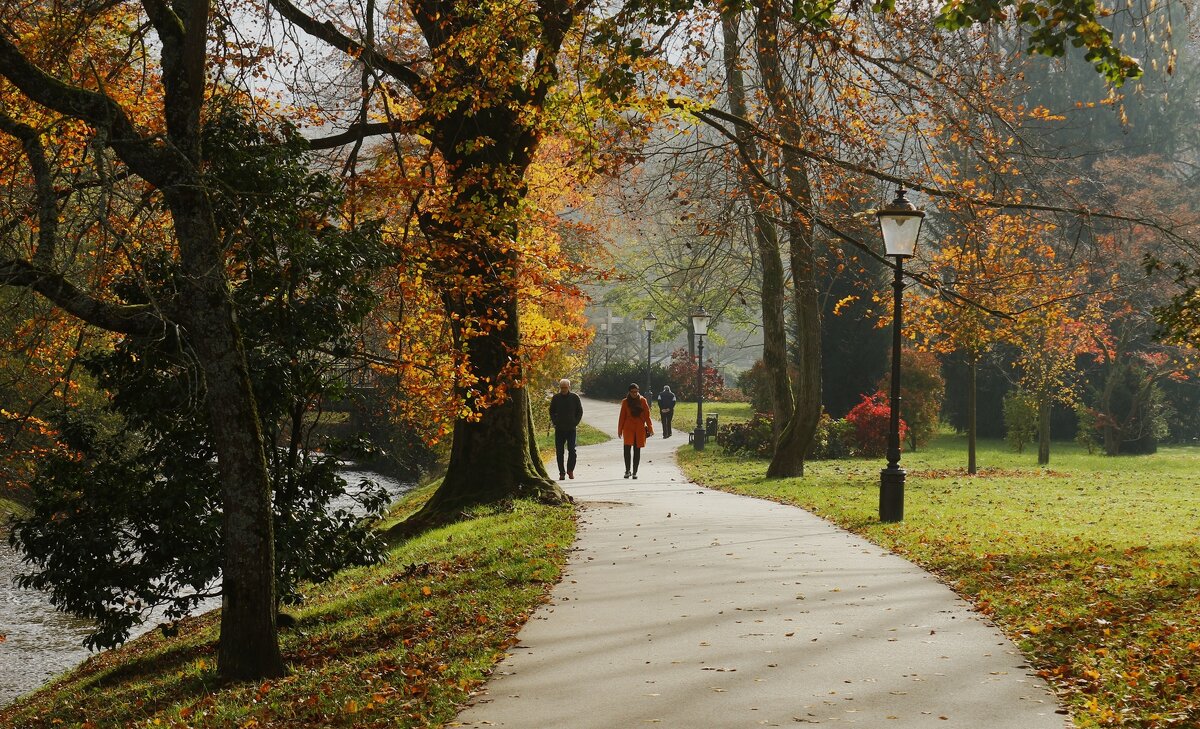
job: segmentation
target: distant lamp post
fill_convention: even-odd
[[[651,312],[645,316],[643,322],[645,330],[647,334],[647,368],[646,391],[649,398],[653,398],[653,392],[651,382],[652,354],[652,334],[656,327],[657,319],[655,315]]]
[[[894,297],[890,416],[887,453],[888,465],[881,472],[879,510],[880,522],[897,522],[903,520],[905,472],[900,466],[900,439],[899,428],[900,406],[900,365],[902,318],[903,261],[913,256],[925,213],[917,209],[906,197],[906,191],[902,186],[889,206],[876,212],[887,255],[895,258],[893,289]]]
[[[693,445],[696,450],[703,450],[706,434],[704,426],[702,410],[703,406],[703,343],[710,317],[703,306],[699,306],[691,316],[693,330],[697,338],[697,350],[698,354],[697,363],[697,407],[696,426],[693,436]]]
[[[610,349],[609,338],[609,325],[607,321],[601,323],[601,328],[604,334],[604,363],[606,370],[609,364],[609,353]]]

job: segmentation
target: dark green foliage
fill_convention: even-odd
[[[941,373],[941,363],[935,354],[914,349],[901,349],[901,415],[909,427],[907,441],[908,448],[913,451],[927,444],[937,431],[946,391],[946,383]],[[891,376],[890,372],[879,381],[878,390],[890,393]]]
[[[734,423],[720,426],[717,431],[716,442],[727,452],[765,458],[771,456],[774,450],[773,419],[771,413],[756,412],[749,421]]]
[[[763,458],[770,458],[774,452],[773,431],[773,417],[771,413],[756,412],[749,421],[721,425],[718,430],[717,441],[727,452]],[[855,454],[854,440],[855,434],[854,424],[844,419],[834,420],[826,413],[822,413],[812,444],[806,458],[810,460],[827,460],[851,457]]]
[[[862,393],[872,391],[889,368],[890,330],[878,327],[878,314],[868,292],[875,290],[881,277],[890,274],[891,269],[868,257],[853,250],[835,250],[829,250],[830,264],[824,267],[823,280],[819,288],[824,292],[821,319],[821,378],[823,407],[834,417],[843,417],[860,401]]]
[[[359,484],[350,498],[333,456],[310,449],[304,417],[320,399],[342,392],[331,358],[353,347],[353,331],[375,302],[370,279],[388,259],[374,225],[345,228],[335,224],[341,202],[334,179],[309,171],[298,138],[272,139],[235,111],[225,110],[208,122],[206,145],[219,225],[228,244],[232,294],[245,341],[259,414],[268,440],[267,454],[274,493],[277,592],[281,601],[297,601],[300,581],[323,581],[345,566],[376,561],[384,546],[368,522],[347,510],[354,504],[369,516],[383,509],[387,494],[370,482]],[[91,356],[83,363],[112,398],[104,410],[60,413],[57,420],[69,450],[44,460],[34,481],[30,516],[16,520],[9,540],[24,553],[34,569],[19,580],[24,585],[49,590],[57,606],[97,622],[88,645],[104,648],[121,642],[148,608],[161,607],[169,620],[180,616],[217,589],[222,556],[220,482],[201,404],[206,391],[184,332],[166,340],[125,337],[112,350]],[[178,269],[170,258],[143,261],[139,271],[120,285],[127,301],[159,301],[167,311],[173,304]]]
[[[1097,406],[1101,413],[1099,420],[1107,455],[1119,455],[1151,454],[1156,452],[1158,440],[1167,436],[1166,406],[1162,390],[1146,369],[1133,361],[1127,360],[1113,366],[1106,389],[1106,396],[1101,399]]]
[[[738,388],[750,402],[753,409],[756,412],[773,414],[774,410],[771,398],[769,374],[762,360],[757,360],[751,368],[739,374],[736,382]],[[800,373],[793,366],[789,371],[790,382],[795,382]]]
[[[1101,416],[1099,412],[1081,403],[1076,403],[1075,410],[1077,425],[1075,442],[1087,449],[1088,454],[1094,454],[1100,446],[1100,436],[1099,423]]]
[[[220,523],[219,486],[210,463],[212,452],[202,440],[144,438],[123,428],[111,412],[62,413],[59,425],[62,443],[84,456],[77,459],[68,454],[52,456],[41,463],[31,489],[30,514],[15,519],[8,540],[39,568],[16,579],[20,586],[50,591],[55,606],[97,623],[88,641],[89,647],[108,647],[121,643],[141,617],[143,608],[165,605],[167,619],[179,618],[208,594],[209,586],[220,575]]]
[[[978,436],[984,438],[1003,438],[1005,431],[1003,416],[1003,398],[1012,385],[1001,370],[990,360],[977,364],[977,422]],[[946,356],[943,366],[943,374],[946,384],[946,396],[943,407],[944,417],[957,432],[965,432],[967,427],[969,388],[969,369],[962,354]]]
[[[941,29],[956,30],[977,24],[1000,22],[1014,16],[1021,25],[1030,29],[1027,48],[1030,53],[1054,57],[1064,57],[1068,43],[1075,48],[1086,49],[1084,57],[1109,82],[1119,86],[1127,80],[1140,78],[1143,72],[1135,60],[1124,54],[1114,46],[1112,32],[1096,22],[1097,6],[1094,0],[1030,0],[976,0],[966,3],[947,3],[941,8],[936,22]],[[883,0],[890,6],[894,0]]]
[[[757,359],[751,368],[739,374],[737,380],[737,386],[748,398],[755,413],[773,413],[773,409],[771,399],[768,380],[768,374],[764,363]]]
[[[662,390],[663,385],[669,385],[678,396],[679,389],[677,383],[671,380],[666,370],[660,365],[652,366],[652,392],[645,392],[646,368],[644,363],[620,362],[613,362],[605,366],[583,373],[580,389],[589,397],[601,399],[618,399],[626,395],[630,384],[636,383],[649,401]]]

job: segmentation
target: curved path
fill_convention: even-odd
[[[580,449],[576,479],[563,484],[581,505],[580,536],[562,582],[523,630],[518,644],[454,726],[536,729],[616,729],[652,725],[694,729],[821,724],[869,727],[969,727],[973,729],[1061,729],[1070,724],[1044,682],[1032,675],[1014,645],[935,578],[901,558],[797,508],[701,488],[685,480],[672,455],[688,434],[679,431],[668,441],[656,434],[645,450],[639,480],[624,480],[621,447],[616,441]],[[615,436],[617,405],[585,399],[585,420]]]

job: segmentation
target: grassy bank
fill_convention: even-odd
[[[6,498],[0,497],[0,528],[4,525],[10,516],[27,514],[27,508],[22,504],[16,501]]]
[[[1011,454],[998,441],[981,444],[979,476],[966,476],[964,439],[947,436],[921,452],[904,454],[903,465],[908,471],[904,523],[887,525],[878,523],[878,476],[883,459],[811,462],[804,478],[769,481],[763,478],[767,462],[730,457],[714,447],[701,453],[681,448],[680,459],[690,477],[709,486],[797,504],[900,553],[936,573],[1000,625],[1021,646],[1038,670],[1056,686],[1075,714],[1077,726],[1200,727],[1200,525],[1200,448],[1164,448],[1155,456],[1114,458],[1087,454],[1073,445],[1055,444],[1049,469],[1035,467],[1035,453]]]
[[[396,547],[384,565],[345,571],[330,583],[308,589],[304,606],[290,610],[300,621],[296,629],[282,633],[281,645],[292,674],[283,679],[251,684],[222,685],[215,675],[217,612],[186,620],[178,637],[168,640],[154,631],[120,649],[99,654],[48,687],[0,711],[0,726],[24,727],[437,727],[453,719],[462,703],[515,640],[515,633],[559,578],[575,529],[571,510],[518,501],[510,510],[482,510],[474,520],[428,533]],[[432,484],[409,496],[400,513],[414,512],[433,490]]]

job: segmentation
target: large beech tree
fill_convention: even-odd
[[[380,127],[358,126],[335,144],[380,131],[416,131],[432,148],[427,167],[436,178],[436,188],[415,207],[416,224],[429,245],[431,263],[450,322],[454,349],[463,356],[454,387],[465,405],[455,423],[449,463],[442,485],[423,509],[402,528],[406,530],[456,517],[465,506],[523,495],[558,502],[569,499],[548,476],[535,447],[521,349],[522,341],[517,299],[522,266],[518,229],[527,176],[544,135],[547,98],[558,77],[558,54],[578,15],[588,4],[553,0],[521,4],[520,12],[507,5],[431,0],[412,0],[391,20],[423,40],[422,48],[393,47],[393,56],[368,33],[358,38],[340,30],[314,10],[302,9],[287,0],[271,0],[271,5],[285,18],[320,40],[358,60],[370,71],[401,87],[406,107],[419,109],[415,117]],[[404,51],[420,61],[402,61]]]

